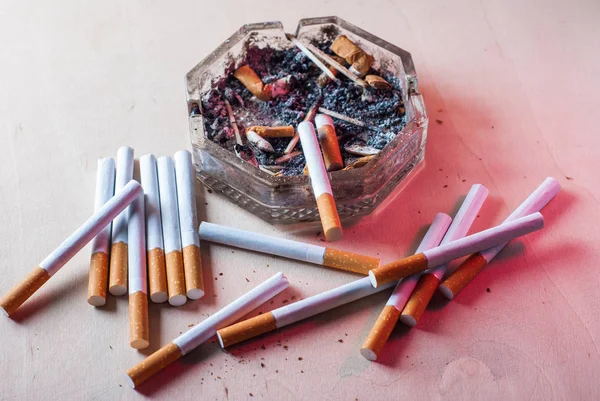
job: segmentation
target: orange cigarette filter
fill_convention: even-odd
[[[269,90],[265,90],[265,85],[261,79],[252,68],[248,65],[244,65],[236,70],[233,75],[257,98],[260,100],[267,101],[271,98],[271,94]]]
[[[330,116],[324,114],[320,114],[315,117],[315,121],[318,132],[318,137],[323,155],[325,166],[327,171],[333,171],[342,169],[344,165],[337,137],[333,122]]]
[[[173,363],[181,357],[182,353],[178,346],[171,342],[166,345],[127,371],[126,374],[132,388],[136,388],[154,375]]]
[[[372,270],[369,273],[372,278],[378,285],[392,281],[400,280],[398,279],[426,270],[428,267],[428,261],[426,257],[422,252],[387,264]]]
[[[116,296],[124,295],[127,291],[128,265],[128,244],[124,242],[117,242],[112,244],[111,248],[110,257],[109,289],[110,293]]]
[[[186,290],[182,251],[175,250],[166,254],[166,269],[167,279],[168,295],[170,304],[174,306],[182,306],[186,301]]]
[[[417,324],[424,312],[439,284],[438,278],[432,274],[426,274],[421,277],[400,316],[400,321],[408,326],[413,327]]]
[[[135,349],[143,349],[149,347],[149,333],[148,310],[148,301],[146,293],[140,291],[129,295],[130,332],[130,346]]]
[[[343,235],[342,227],[333,195],[329,193],[322,193],[316,200],[321,220],[324,235],[329,242],[340,240]]]
[[[375,324],[369,333],[361,348],[361,354],[365,355],[369,360],[374,361],[381,352],[397,323],[400,313],[393,305],[386,305],[380,314]]]
[[[0,310],[2,310],[6,316],[11,316],[21,304],[22,304],[46,282],[49,280],[50,276],[46,270],[38,266],[31,271],[18,285],[13,288],[0,299]]]
[[[293,126],[276,126],[272,127],[268,126],[251,126],[246,129],[246,133],[253,130],[257,134],[263,137],[273,137],[277,138],[282,137],[294,137],[295,133],[295,130]]]
[[[158,303],[166,302],[168,298],[168,294],[166,273],[165,259],[164,250],[160,248],[155,248],[147,251],[148,265],[148,273],[150,296],[153,302]]]
[[[325,250],[323,265],[329,267],[361,274],[367,275],[369,271],[378,267],[381,259],[372,257],[339,250],[327,248]]]
[[[200,248],[193,244],[184,247],[182,251],[186,289],[188,296],[192,299],[197,299],[204,295],[204,286],[202,270],[202,266]]]
[[[88,297],[87,299],[89,304],[95,306],[103,306],[106,302],[108,277],[109,259],[108,255],[104,252],[96,252],[91,255],[88,288]]]
[[[478,273],[482,271],[487,264],[487,260],[479,253],[477,253],[472,255],[466,260],[448,277],[440,284],[439,289],[447,298],[452,299],[475,278]]]
[[[217,331],[220,344],[224,348],[277,329],[276,320],[274,316],[271,312],[268,312],[221,329]]]

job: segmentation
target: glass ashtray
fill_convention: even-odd
[[[205,186],[222,195],[237,205],[272,224],[288,224],[320,220],[308,175],[276,176],[255,167],[207,138],[201,107],[197,107],[214,82],[231,73],[232,69],[240,67],[249,42],[278,49],[285,49],[293,46],[286,36],[281,22],[265,22],[244,25],[235,33],[191,70],[185,77],[191,141],[198,178]],[[344,35],[374,57],[373,67],[397,77],[402,94],[406,116],[406,124],[384,148],[363,167],[330,172],[329,176],[340,219],[367,215],[383,202],[397,185],[405,180],[424,159],[428,119],[422,95],[418,92],[417,77],[410,53],[367,32],[337,17],[300,19],[295,35],[302,44],[309,44],[324,34]]]

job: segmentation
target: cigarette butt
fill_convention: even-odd
[[[97,306],[103,306],[106,302],[108,276],[109,258],[105,252],[96,252],[91,255],[88,288],[88,296],[87,300],[90,305]]]
[[[330,50],[347,61],[350,64],[352,64],[364,55],[366,54],[361,48],[351,41],[348,37],[344,35],[339,35],[330,46]]]
[[[362,346],[360,352],[366,358],[371,361],[375,361],[380,353],[394,328],[401,313],[394,306],[386,305],[383,309],[376,322]]]
[[[274,153],[274,149],[270,143],[265,139],[253,131],[247,131],[246,136],[249,142],[255,146],[260,150],[264,152],[270,153]]]
[[[143,292],[140,291],[129,295],[129,308],[130,330],[130,346],[135,349],[143,349],[149,347],[149,334],[148,311],[148,304],[147,295]]]
[[[257,98],[260,100],[266,101],[270,99],[270,92],[264,90],[265,86],[261,79],[249,65],[244,65],[236,70],[233,75]]]
[[[268,312],[255,317],[221,329],[217,331],[217,334],[221,347],[225,348],[238,343],[265,333],[277,329],[276,320],[272,313]]]
[[[266,126],[251,126],[246,129],[246,133],[252,131],[262,137],[273,137],[277,138],[284,137],[294,137],[295,133],[295,130],[293,126],[276,126],[272,127]]]
[[[168,296],[165,261],[165,257],[163,249],[159,248],[155,248],[147,251],[150,299],[155,303],[162,303],[168,301]]]
[[[375,75],[368,75],[365,77],[365,81],[372,87],[376,89],[385,90],[391,89],[391,85],[383,78],[379,76]]]
[[[475,277],[487,264],[487,260],[479,253],[477,253],[472,255],[466,260],[448,277],[440,284],[439,289],[442,294],[448,299],[452,299],[468,284],[472,281]]]
[[[115,296],[121,296],[127,293],[128,262],[128,244],[124,242],[118,242],[112,244],[111,248],[110,261],[109,290],[110,293]]]
[[[176,250],[166,254],[166,262],[167,282],[169,301],[170,304],[174,306],[180,306],[186,303],[186,293],[184,272],[182,255],[181,251]]]
[[[439,282],[438,278],[432,274],[425,274],[420,278],[418,283],[402,312],[400,317],[400,321],[410,327],[414,327],[419,321],[437,288],[438,288]]]
[[[326,248],[324,258],[323,265],[334,268],[353,272],[367,275],[369,271],[378,267],[380,263],[380,259],[368,256],[353,253],[329,248]]]
[[[341,223],[333,196],[329,193],[322,193],[316,200],[325,237],[330,242],[339,240],[342,238],[343,234]]]
[[[180,358],[182,354],[181,350],[173,343],[169,343],[161,348],[126,372],[128,381],[132,388],[136,388],[154,375]]]
[[[373,61],[373,57],[365,53],[365,54],[357,59],[349,68],[350,72],[355,73],[358,77],[364,77],[369,71]]]
[[[315,121],[318,131],[318,137],[322,150],[325,166],[327,171],[333,171],[342,169],[344,165],[337,137],[333,122],[330,116],[320,114],[315,117]]]
[[[0,299],[0,307],[6,316],[11,316],[16,310],[20,306],[47,281],[49,280],[50,276],[46,270],[38,266],[31,271],[20,283],[13,288]]]
[[[398,280],[401,278],[426,270],[428,267],[428,261],[423,253],[419,253],[412,256],[395,261],[369,271],[369,276],[374,287],[390,282]]]
[[[184,247],[182,251],[185,275],[186,290],[188,298],[196,300],[201,298],[204,294],[204,286],[202,272],[202,266],[200,248],[195,245],[189,245]]]

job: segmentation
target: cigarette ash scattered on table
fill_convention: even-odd
[[[233,153],[237,142],[235,130],[228,114],[226,102],[230,103],[237,126],[243,138],[246,128],[253,126],[296,126],[307,117],[308,110],[321,99],[320,107],[360,121],[365,128],[334,117],[335,127],[343,160],[346,167],[365,157],[376,153],[385,147],[406,124],[405,111],[398,78],[383,70],[379,71],[371,67],[366,75],[380,77],[392,86],[384,89],[377,89],[370,86],[364,88],[342,75],[338,75],[338,84],[331,81],[322,88],[316,82],[323,73],[307,55],[296,47],[280,50],[269,47],[260,47],[250,39],[243,59],[235,67],[233,61],[223,78],[213,82],[212,87],[202,98],[202,108],[207,138]],[[257,164],[266,169],[287,176],[300,175],[304,173],[305,159],[301,152],[287,161],[281,161],[290,142],[290,137],[278,138],[267,138],[275,152],[266,152],[248,142],[238,153],[244,153],[249,148],[254,152]],[[284,82],[286,87],[278,94],[265,101],[259,99],[234,76],[234,69],[248,65],[266,85]],[[330,48],[334,38],[325,34],[325,40],[312,44],[328,56],[334,55]],[[200,114],[199,107],[193,106],[191,114]],[[299,142],[295,147],[289,150],[302,150]],[[249,155],[243,154],[240,158],[247,159]],[[366,164],[361,162],[356,167]]]

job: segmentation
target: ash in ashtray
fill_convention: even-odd
[[[294,134],[295,127],[304,120],[314,121],[315,111],[332,116],[344,166],[337,164],[336,168],[359,168],[388,144],[405,125],[405,111],[398,77],[371,68],[372,58],[344,36],[340,36],[334,40],[316,43],[301,50],[297,47],[281,50],[249,44],[244,58],[235,71],[232,64],[230,74],[213,84],[211,90],[203,96],[201,105],[206,134],[209,139],[270,174],[291,176],[303,174],[305,163],[301,146]],[[191,113],[199,114],[199,106],[193,105]],[[316,58],[322,63],[321,68],[310,58]]]

